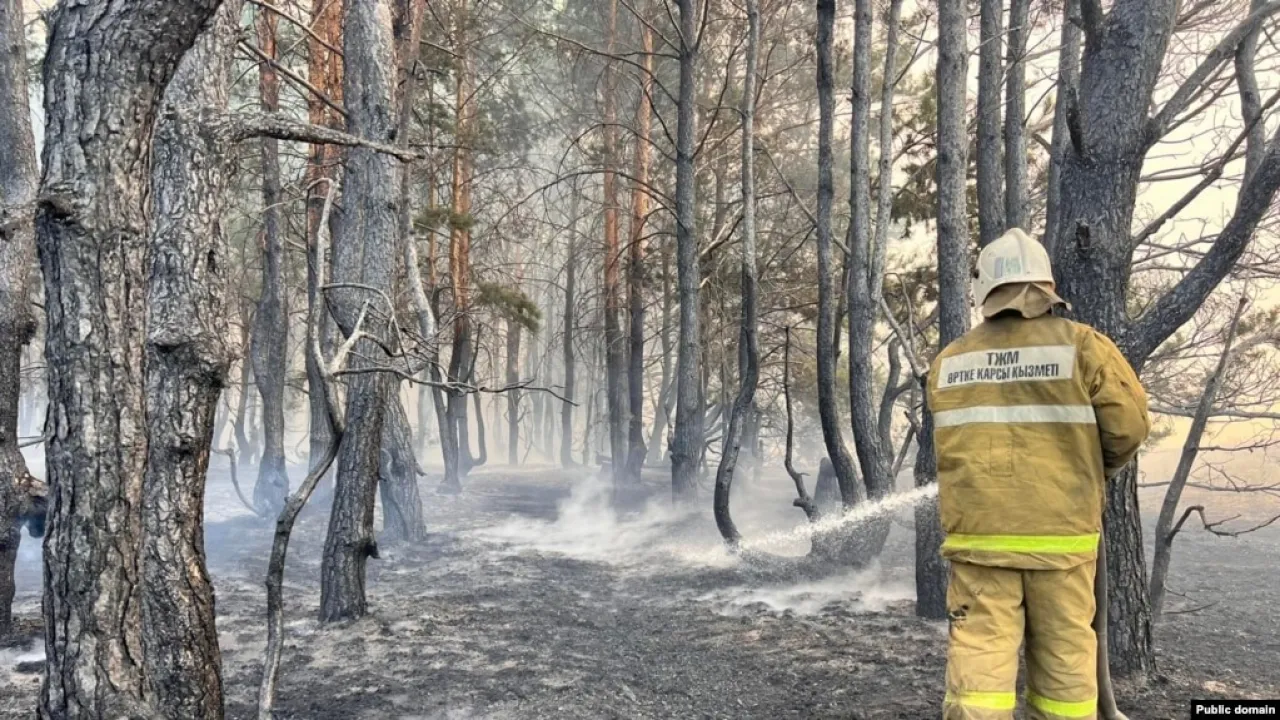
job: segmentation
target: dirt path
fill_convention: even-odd
[[[463,497],[427,496],[432,537],[422,548],[385,547],[370,567],[371,616],[355,623],[322,628],[314,619],[318,608],[318,573],[325,518],[315,511],[300,526],[286,582],[290,636],[280,694],[281,717],[319,720],[369,718],[936,718],[940,702],[946,627],[911,616],[910,528],[895,525],[882,569],[832,578],[760,577],[741,568],[721,550],[709,518],[672,516],[660,479],[633,493],[622,519],[606,511],[592,481],[551,470],[513,474],[498,469],[473,476]],[[1280,585],[1273,557],[1280,533],[1263,533],[1231,542],[1195,533],[1181,539],[1175,563],[1175,607],[1219,600],[1216,606],[1160,624],[1158,634],[1167,681],[1141,694],[1128,693],[1121,703],[1134,719],[1185,717],[1190,696],[1280,696],[1280,646],[1274,632]],[[268,532],[225,502],[220,479],[212,481],[208,541],[216,587],[230,717],[249,718],[259,676],[263,633],[261,580]],[[780,552],[800,552],[803,542],[785,532],[802,520],[782,494],[748,489],[735,504],[741,527]],[[38,648],[0,650],[0,718],[27,718],[38,690]],[[26,563],[20,576],[19,611],[33,626],[38,617],[37,573]]]

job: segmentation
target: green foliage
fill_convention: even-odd
[[[477,284],[476,304],[492,311],[496,316],[515,323],[532,333],[538,333],[543,316],[540,309],[521,289],[502,285],[497,283],[481,283]]]
[[[425,207],[420,210],[414,220],[415,227],[420,230],[436,230],[442,227],[450,218],[450,212],[448,207],[436,206],[438,207],[430,208]]]

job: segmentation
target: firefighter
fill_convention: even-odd
[[[1019,646],[1026,640],[1026,708],[1031,720],[1093,719],[1097,717],[1096,636],[1091,626],[1095,610],[1093,588],[1106,482],[1132,461],[1150,431],[1146,395],[1134,371],[1112,341],[1088,327],[1057,316],[1053,311],[1067,304],[1056,293],[1049,257],[1042,245],[1015,228],[982,250],[973,289],[985,321],[939,353],[929,375],[928,400],[934,417],[941,521],[946,534],[941,553],[952,562],[947,604],[951,624],[943,720],[1008,720],[1014,716]]]

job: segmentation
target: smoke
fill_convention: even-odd
[[[653,575],[682,570],[719,570],[736,568],[743,561],[725,548],[705,501],[692,511],[674,510],[665,487],[653,487],[653,494],[634,511],[615,511],[612,484],[606,479],[585,474],[573,480],[570,494],[559,503],[554,519],[522,517],[507,518],[495,525],[470,531],[474,537],[499,545],[504,553],[537,552],[608,564],[630,573]],[[914,598],[912,580],[874,566],[857,572],[845,572],[818,579],[798,578],[793,581],[765,583],[751,573],[706,573],[689,596],[713,606],[720,612],[787,611],[805,615],[827,612],[880,612],[892,604]],[[743,548],[778,556],[798,557],[807,554],[813,532],[838,529],[906,510],[935,494],[934,488],[912,489],[864,505],[847,514],[809,524],[801,511],[791,506],[786,479],[771,477],[745,481],[733,491],[733,518],[745,537]]]
[[[769,584],[757,587],[739,586],[706,594],[700,598],[719,606],[725,614],[738,615],[760,608],[775,612],[790,612],[800,615],[816,615],[828,612],[883,612],[892,604],[913,600],[915,596],[914,586],[904,578],[890,578],[877,566],[869,569],[838,574],[814,581],[783,584]]]
[[[693,565],[728,565],[732,560],[711,527],[709,534],[697,511],[682,511],[674,508],[668,495],[656,494],[645,500],[638,510],[615,510],[611,482],[599,476],[583,474],[574,482],[569,496],[560,503],[554,520],[520,517],[512,517],[494,526],[475,530],[473,535],[516,552],[529,550],[566,556],[581,560],[636,567],[674,560]]]

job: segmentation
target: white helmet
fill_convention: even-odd
[[[1043,245],[1032,238],[1019,228],[1012,228],[984,248],[979,255],[973,289],[975,301],[980,307],[994,290],[1002,286],[1018,283],[1047,283],[1050,288],[1054,288],[1054,279],[1049,255]]]

